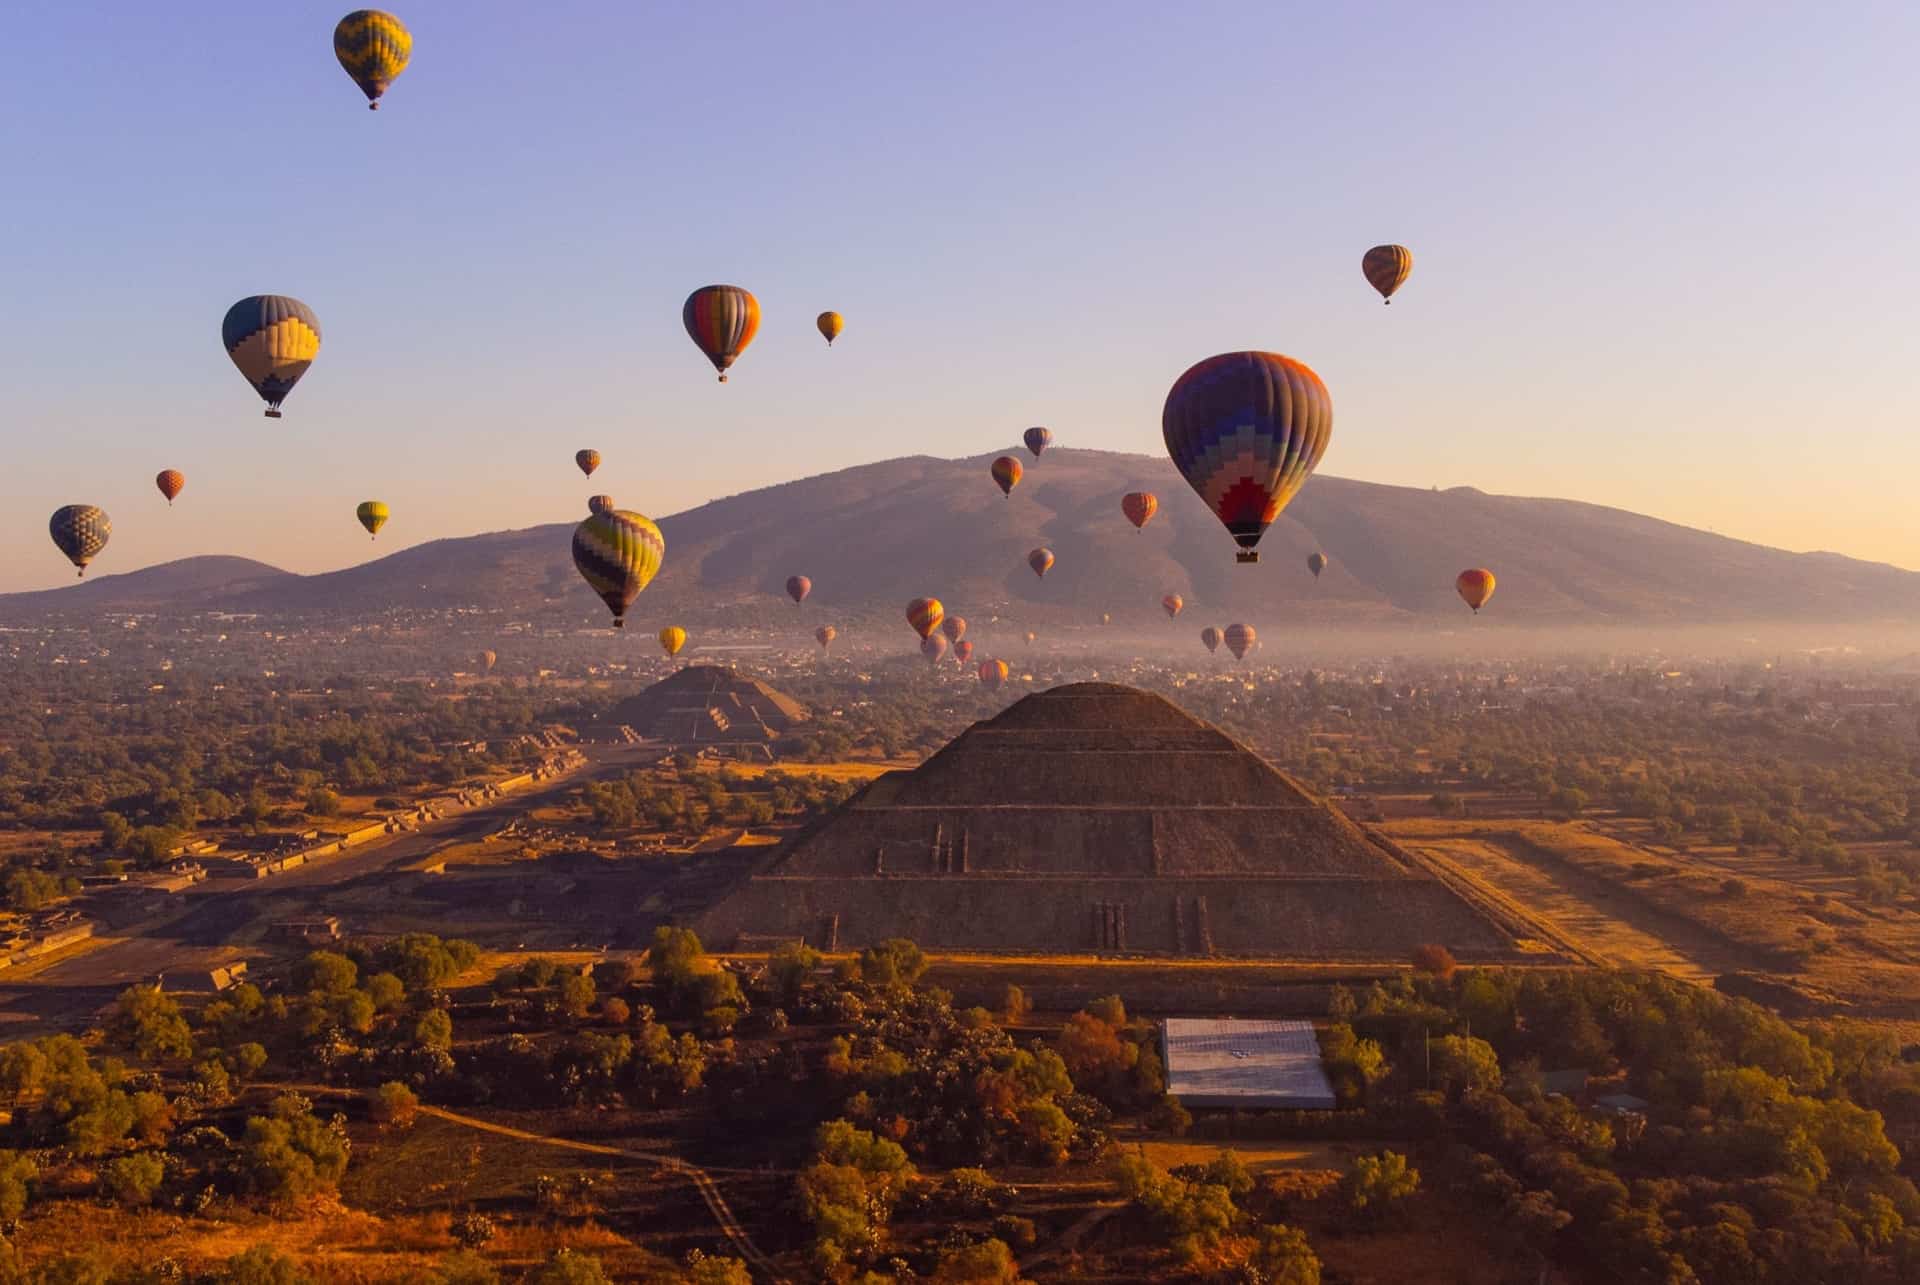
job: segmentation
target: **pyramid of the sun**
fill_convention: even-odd
[[[1425,869],[1356,825],[1231,738],[1154,694],[1114,684],[1082,682],[1027,696],[993,719],[974,725],[915,770],[886,774],[791,843],[699,921],[701,936],[716,946],[748,946],[798,937],[824,947],[857,947],[898,935],[938,949],[1063,954],[1094,952],[1404,960],[1412,947],[1431,941],[1469,958],[1510,953],[1511,935]]]

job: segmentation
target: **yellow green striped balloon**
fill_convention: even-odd
[[[356,10],[339,21],[334,32],[334,47],[337,59],[368,99],[370,110],[378,110],[380,98],[408,65],[412,43],[410,34],[396,16],[379,10]]]
[[[572,556],[579,573],[613,612],[615,627],[623,627],[625,612],[658,571],[664,560],[664,539],[658,527],[648,518],[636,512],[611,509],[593,514],[577,526],[572,539]]]

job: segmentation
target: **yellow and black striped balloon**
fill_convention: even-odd
[[[592,514],[577,526],[572,539],[572,557],[580,574],[613,612],[615,627],[623,627],[625,611],[656,574],[664,561],[664,538],[658,527],[642,514],[621,510],[609,510]]]
[[[410,33],[393,14],[375,10],[356,10],[339,21],[334,32],[334,47],[337,59],[368,99],[370,110],[378,110],[380,98],[408,65],[412,42]]]

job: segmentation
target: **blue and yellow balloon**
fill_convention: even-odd
[[[356,10],[339,21],[334,32],[334,48],[338,61],[369,100],[369,110],[378,110],[380,98],[408,65],[412,43],[410,34],[395,15],[377,10]]]

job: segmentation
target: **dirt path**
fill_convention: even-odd
[[[1748,962],[1682,918],[1662,912],[1599,878],[1574,870],[1565,863],[1523,859],[1495,839],[1408,837],[1401,842],[1492,886],[1548,921],[1585,951],[1613,965],[1657,970],[1696,983],[1710,985],[1717,976],[1749,966]]]
[[[1072,1251],[1086,1234],[1111,1215],[1128,1206],[1126,1201],[1110,1201],[1094,1206],[1050,1242],[1018,1260],[1018,1267],[1022,1274]]]
[[[772,1260],[755,1243],[737,1219],[708,1173],[698,1166],[670,1156],[526,1131],[421,1103],[417,1111],[433,1118],[511,1139],[583,1153],[628,1160],[664,1169],[687,1179],[695,1186],[724,1235],[746,1263],[774,1285],[789,1285]],[[356,1089],[310,1084],[262,1084],[255,1087],[315,1095],[359,1098],[365,1095]]]

